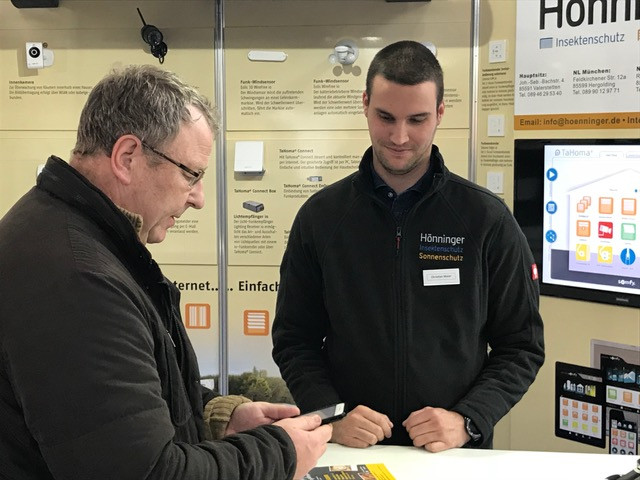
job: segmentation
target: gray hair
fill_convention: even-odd
[[[389,45],[380,50],[374,57],[369,67],[366,80],[366,95],[371,98],[371,90],[374,77],[381,74],[386,80],[403,85],[415,85],[432,80],[436,84],[437,106],[443,102],[444,90],[443,71],[437,59],[429,49],[419,42],[404,40]]]
[[[77,156],[92,155],[99,153],[110,155],[117,139],[126,134],[132,134],[151,146],[158,147],[174,140],[183,124],[194,120],[187,107],[192,106],[202,113],[214,134],[219,130],[219,123],[217,114],[206,97],[184,82],[173,73],[150,65],[133,65],[120,70],[114,70],[97,84],[90,93],[81,114],[77,134],[77,141],[72,153]]]

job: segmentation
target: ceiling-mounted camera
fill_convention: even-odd
[[[168,48],[166,44],[163,40],[163,35],[157,27],[153,25],[148,25],[145,21],[139,8],[137,8],[138,13],[142,21],[143,25],[141,32],[142,39],[149,45],[151,54],[158,59],[161,64],[164,62],[164,58],[168,51]]]

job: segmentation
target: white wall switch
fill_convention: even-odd
[[[492,137],[501,137],[505,136],[505,118],[503,114],[492,114],[487,116],[487,136]]]
[[[486,181],[487,189],[496,194],[500,194],[504,193],[503,176],[503,172],[492,171],[488,171],[487,174]]]
[[[489,63],[495,63],[506,62],[507,58],[507,51],[506,53],[507,45],[507,40],[496,40],[489,42]]]

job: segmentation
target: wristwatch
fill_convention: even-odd
[[[464,416],[464,420],[465,428],[467,433],[471,438],[471,442],[475,442],[479,441],[482,437],[482,435],[475,425],[473,421],[468,417]]]

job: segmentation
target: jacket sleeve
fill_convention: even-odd
[[[221,440],[194,445],[169,442],[161,452],[159,459],[146,479],[199,479],[216,480],[239,479],[292,479],[296,468],[295,450],[290,439],[283,429],[277,426],[269,425],[226,437]]]
[[[170,411],[163,397],[154,352],[158,345],[153,339],[147,319],[151,318],[139,291],[109,275],[84,271],[76,274],[67,270],[61,275],[44,276],[17,294],[15,300],[22,310],[21,316],[4,325],[3,357],[14,393],[23,412],[24,421],[53,477],[74,480],[206,479],[211,480],[292,479],[296,465],[295,447],[284,430],[276,426],[265,426],[215,442],[181,443],[175,441],[174,422],[187,421],[192,414],[188,404],[176,405]]]
[[[483,435],[483,444],[491,442],[493,427],[521,398],[534,380],[545,359],[542,320],[538,310],[539,298],[539,286],[535,262],[525,238],[515,220],[505,205],[504,212],[488,240],[484,250],[485,278],[488,278],[487,319],[486,329],[489,347],[488,359],[470,391],[453,409],[472,419]]]
[[[294,220],[280,270],[280,281],[277,298],[275,316],[272,329],[273,349],[273,358],[295,401],[303,412],[323,407],[341,401],[333,385],[323,351],[325,337],[329,323],[323,297],[323,281],[317,253],[318,246],[313,243],[314,236],[312,225],[305,221],[305,208],[304,205]]]

